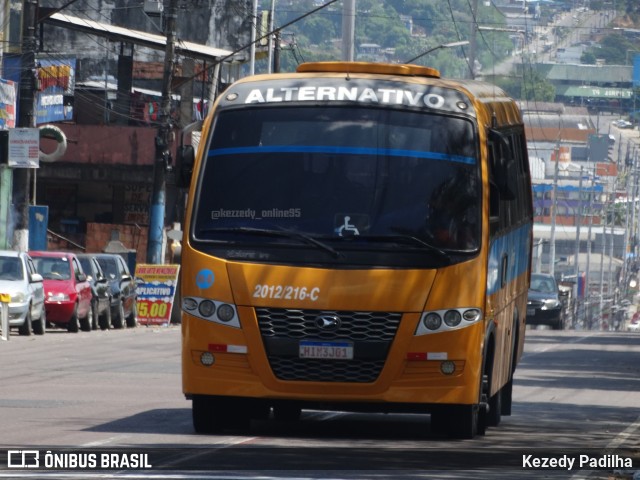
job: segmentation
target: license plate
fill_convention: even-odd
[[[302,358],[316,359],[337,360],[348,360],[353,359],[353,344],[349,342],[332,342],[310,341],[301,341],[299,344],[299,357]]]
[[[527,310],[527,314],[528,316],[532,316],[535,315],[535,309],[529,308]]]

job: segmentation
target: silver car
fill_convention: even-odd
[[[9,313],[9,321],[10,327],[17,327],[20,335],[29,335],[33,333],[41,335],[46,332],[46,315],[44,305],[45,296],[42,276],[37,272],[33,261],[28,253],[4,250],[0,250],[0,292],[10,294]]]

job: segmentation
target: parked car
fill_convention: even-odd
[[[20,335],[31,335],[32,331],[40,336],[46,332],[46,319],[44,285],[42,276],[37,273],[33,260],[27,253],[12,251],[0,251],[0,292],[10,294],[9,313],[9,327],[17,327]]]
[[[136,300],[137,296],[136,283],[123,257],[115,254],[96,254],[95,257],[102,268],[110,284],[111,290],[111,307],[112,325],[116,328],[131,327],[137,326],[137,309]]]
[[[528,293],[526,323],[529,325],[547,325],[554,329],[559,330],[564,329],[564,317],[562,314],[562,304],[559,297],[559,288],[553,276],[548,274],[535,273],[531,275],[531,281]]]
[[[48,322],[56,325],[66,327],[69,332],[77,332],[80,328],[84,331],[90,331],[93,323],[93,313],[91,307],[92,292],[91,287],[76,255],[72,253],[64,252],[35,251],[30,253],[33,259],[38,272],[42,275],[44,282],[46,317]]]
[[[92,329],[97,329],[98,327],[103,330],[110,328],[111,324],[111,294],[110,283],[97,260],[93,254],[78,254],[77,256],[91,286],[92,294],[92,303],[91,303],[93,322]]]

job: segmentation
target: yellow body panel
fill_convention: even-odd
[[[234,395],[251,397],[332,401],[412,402],[423,403],[475,403],[478,396],[477,389],[466,388],[469,383],[478,383],[484,326],[482,322],[463,329],[430,335],[414,336],[422,311],[455,305],[481,307],[484,297],[483,290],[474,282],[462,282],[458,279],[461,272],[475,279],[482,279],[481,258],[441,270],[370,269],[366,270],[342,270],[281,266],[228,262],[207,256],[195,251],[183,252],[197,260],[184,265],[182,273],[183,292],[237,304],[242,329],[209,322],[187,314],[183,314],[183,390],[188,394]],[[260,334],[254,307],[268,307],[300,309],[401,312],[403,316],[385,366],[378,380],[370,384],[348,384],[280,381],[272,374]],[[288,286],[319,290],[317,299],[291,300],[256,297],[256,289],[261,286]],[[454,375],[446,376],[440,372],[440,360],[415,362],[407,360],[407,352],[436,353],[456,362],[457,370]],[[210,350],[209,344],[247,345],[247,354],[227,353],[214,353],[216,361],[210,368],[200,365],[200,353]],[[215,282],[206,290],[197,287],[198,270],[205,264],[214,272]]]

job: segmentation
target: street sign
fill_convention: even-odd
[[[8,166],[15,168],[39,168],[39,129],[35,128],[15,128],[9,130],[8,151]]]

